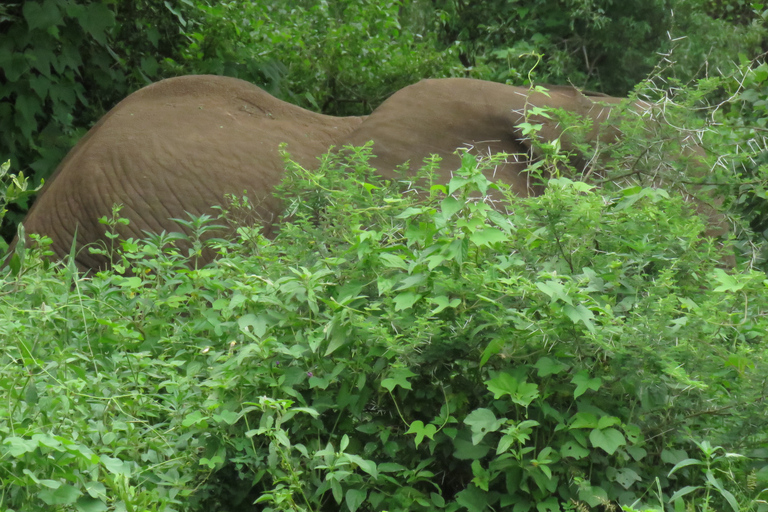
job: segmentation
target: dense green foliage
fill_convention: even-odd
[[[471,2],[462,0],[291,2],[184,2],[44,0],[0,6],[0,158],[11,163],[0,167],[0,218],[10,202],[9,231],[33,188],[24,176],[45,177],[87,125],[131,90],[167,75],[205,72],[240,76],[302,106],[336,114],[367,113],[391,92],[424,76],[466,75],[493,80],[567,82],[624,94],[655,68],[655,74],[636,91],[657,107],[618,126],[625,139],[585,148],[586,173],[574,176],[556,142],[539,148],[533,176],[555,174],[542,198],[518,199],[480,174],[495,163],[466,156],[449,185],[434,185],[434,162],[427,162],[417,182],[384,183],[375,176],[367,147],[327,156],[316,173],[288,163],[288,179],[280,191],[288,213],[276,240],[266,240],[249,224],[249,201],[232,197],[221,219],[190,219],[193,234],[180,251],[178,234],[158,234],[143,240],[112,240],[114,270],[83,277],[70,261],[48,262],[42,236],[31,247],[19,246],[0,279],[0,390],[0,506],[2,510],[102,511],[409,510],[663,511],[768,511],[768,431],[765,393],[768,278],[761,270],[766,259],[768,67],[750,60],[763,42],[765,8],[745,1],[685,0],[652,1],[534,0]],[[703,235],[713,219],[697,216],[695,199],[721,191],[734,228],[733,248]],[[194,257],[205,243],[220,253],[218,261],[200,269]],[[571,141],[590,126],[551,111],[566,124]],[[207,239],[217,223],[233,227],[226,238]],[[738,267],[722,268],[735,252]],[[741,52],[736,71],[726,72]]]
[[[2,282],[0,332],[6,344],[0,381],[7,401],[0,410],[2,505],[6,510],[471,510],[581,510],[618,503],[641,509],[670,501],[699,510],[765,510],[758,502],[768,477],[764,462],[767,426],[764,400],[766,276],[754,270],[728,274],[717,268],[720,251],[702,235],[704,224],[678,196],[639,186],[600,194],[590,186],[563,178],[552,180],[544,197],[523,200],[493,191],[494,205],[478,199],[495,189],[479,171],[488,164],[468,155],[448,186],[433,186],[428,163],[416,188],[381,182],[368,164],[370,152],[363,148],[327,158],[315,174],[293,165],[283,192],[290,216],[276,240],[265,240],[254,227],[239,226],[236,240],[211,240],[222,256],[214,265],[199,269],[173,246],[174,235],[121,242],[114,261],[133,275],[102,272],[85,280],[66,265],[46,264],[29,248],[17,273]],[[237,218],[250,204],[235,200],[226,217]],[[211,222],[192,220],[200,235]]]

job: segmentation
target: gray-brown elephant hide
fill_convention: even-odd
[[[529,89],[470,79],[425,80],[400,90],[367,117],[339,118],[319,115],[281,101],[253,85],[237,79],[211,76],[187,76],[160,81],[129,96],[102,118],[66,157],[31,209],[24,223],[27,232],[44,234],[53,238],[53,249],[59,258],[68,254],[77,227],[77,263],[82,269],[105,267],[104,257],[90,254],[84,245],[104,240],[105,227],[96,220],[110,214],[113,203],[125,205],[121,215],[131,220],[129,226],[121,228],[121,236],[140,236],[143,231],[179,230],[178,225],[168,219],[211,213],[210,206],[223,203],[225,194],[246,194],[259,208],[258,213],[268,229],[282,208],[271,193],[281,179],[284,166],[277,147],[283,142],[294,161],[311,168],[329,147],[348,144],[361,145],[373,139],[374,165],[385,178],[394,178],[393,169],[409,159],[414,168],[431,153],[443,157],[443,182],[459,165],[456,147],[469,146],[479,155],[504,151],[519,156],[496,170],[496,178],[509,183],[520,196],[539,192],[524,172],[535,149],[518,127],[532,107],[551,106],[593,118],[592,138],[597,138],[612,110],[602,103],[616,103],[620,100],[603,96],[589,97],[570,87],[553,87],[547,95]],[[538,137],[549,142],[563,135],[556,122],[534,114],[527,120],[543,124]],[[566,150],[570,149],[568,137],[561,138]],[[615,136],[608,128],[606,138]]]
[[[105,264],[103,257],[91,255],[83,245],[104,239],[105,227],[97,222],[98,218],[110,214],[113,203],[124,204],[121,216],[130,219],[130,226],[119,228],[123,236],[141,236],[143,231],[179,231],[179,226],[169,218],[187,218],[187,212],[197,215],[212,213],[210,206],[223,203],[225,194],[242,194],[247,191],[268,226],[280,207],[270,193],[281,179],[284,165],[277,147],[285,142],[293,159],[303,165],[313,165],[316,158],[363,121],[358,117],[340,118],[316,114],[279,100],[251,84],[237,79],[213,76],[189,76],[161,81],[140,90],[124,99],[99,121],[65,158],[32,207],[24,223],[27,233],[43,233],[53,238],[53,249],[58,257],[68,254],[76,227],[78,247],[77,264],[83,268],[97,268]]]

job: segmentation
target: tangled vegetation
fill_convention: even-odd
[[[532,0],[488,3],[485,14],[466,1],[185,2],[44,0],[1,6],[0,61],[0,157],[0,210],[6,235],[15,231],[29,197],[77,136],[109,106],[145,82],[176,74],[209,71],[248,79],[297,104],[336,114],[364,113],[391,92],[424,76],[466,75],[503,81],[566,81],[623,94],[630,90],[656,106],[619,127],[623,140],[582,149],[590,165],[577,176],[556,142],[539,148],[532,175],[553,175],[543,196],[521,199],[483,175],[498,162],[465,155],[449,184],[435,183],[435,160],[427,160],[418,176],[386,183],[375,175],[368,146],[329,153],[314,172],[286,160],[286,179],[279,193],[287,209],[277,238],[267,241],[256,226],[243,223],[253,205],[245,198],[229,198],[220,218],[180,219],[194,234],[160,233],[138,240],[111,239],[112,270],[83,276],[70,260],[48,261],[45,236],[17,246],[0,273],[0,391],[0,509],[8,511],[462,511],[768,511],[768,457],[765,334],[768,330],[766,123],[768,119],[768,67],[754,58],[763,44],[765,7],[740,1],[687,0],[638,2]],[[713,219],[696,212],[699,198],[718,197],[731,232],[723,240],[705,236]],[[568,126],[567,135],[577,140],[585,122],[552,111]],[[205,245],[220,254],[208,267],[194,263]],[[689,33],[683,41],[650,27],[649,22]],[[124,222],[117,204],[107,227]]]
[[[765,273],[742,264],[743,271],[724,271],[719,264],[729,248],[704,235],[705,223],[679,193],[639,185],[595,186],[563,177],[551,179],[542,197],[520,199],[481,174],[495,163],[467,155],[447,186],[434,183],[435,161],[427,161],[416,181],[382,182],[371,167],[369,147],[326,155],[314,173],[289,162],[287,179],[280,191],[288,212],[276,240],[265,240],[257,226],[236,225],[235,237],[205,239],[216,223],[248,216],[249,201],[233,197],[221,219],[200,218],[184,221],[194,229],[183,253],[174,245],[180,235],[160,234],[141,240],[115,240],[114,269],[84,278],[71,263],[45,261],[45,240],[19,250],[0,287],[0,333],[6,342],[0,381],[6,401],[0,412],[2,503],[5,510],[154,511],[237,510],[532,510],[766,510],[765,333],[768,327]],[[221,256],[210,266],[197,268],[193,259],[205,243]],[[560,156],[555,147],[541,165],[556,166]],[[618,162],[627,163],[620,144],[613,148]],[[118,207],[105,224],[120,223]]]

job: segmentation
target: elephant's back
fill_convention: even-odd
[[[126,206],[121,213],[132,223],[120,233],[124,236],[139,236],[144,231],[178,230],[178,226],[168,219],[211,213],[210,206],[223,203],[225,194],[247,195],[259,208],[268,224],[279,207],[270,193],[282,177],[283,165],[278,149],[283,142],[294,159],[306,166],[362,121],[358,118],[335,118],[314,113],[275,98],[252,84],[233,78],[210,76],[188,76],[164,80],[146,87],[128,96],[103,117],[69,153],[42,191],[24,221],[27,232],[45,234],[54,238],[53,249],[59,257],[68,254],[76,226],[79,246],[103,238],[104,228],[96,219],[110,213],[113,203]],[[82,253],[79,261],[86,267],[99,266]]]

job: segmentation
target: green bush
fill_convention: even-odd
[[[189,34],[191,42],[184,53],[183,69],[241,77],[260,85],[273,94],[301,106],[332,115],[367,115],[392,93],[423,78],[442,76],[450,72],[452,51],[437,52],[434,47],[434,31],[419,25],[412,27],[409,20],[419,12],[418,6],[407,6],[397,0],[381,0],[320,2],[301,0],[277,3],[266,1],[256,2],[239,0],[212,5],[200,0],[195,5],[206,14],[205,23]],[[427,32],[419,32],[417,28],[426,28]]]
[[[553,179],[542,198],[519,199],[489,183],[480,171],[495,164],[467,156],[448,185],[435,184],[433,159],[415,182],[385,183],[374,176],[367,147],[325,157],[317,173],[292,165],[281,193],[288,215],[275,241],[264,240],[257,227],[239,226],[235,239],[208,241],[221,255],[213,265],[197,269],[191,262],[206,220],[193,220],[192,253],[180,253],[169,234],[124,242],[115,258],[133,270],[124,276],[105,271],[84,279],[67,264],[44,265],[36,248],[27,248],[23,266],[0,287],[0,333],[5,341],[0,381],[6,401],[0,409],[2,505],[7,510],[538,510],[583,510],[620,504],[639,509],[672,506],[677,510],[764,510],[760,494],[768,475],[764,459],[731,456],[767,446],[764,402],[766,275],[756,271],[727,273],[717,267],[721,254],[690,206],[674,193],[642,187],[601,191],[564,178]],[[238,200],[227,208],[230,219],[250,207]]]
[[[11,160],[13,166],[38,183],[48,178],[69,149],[102,114],[135,89],[165,76],[161,65],[164,58],[176,58],[186,38],[178,28],[188,22],[172,5],[145,0],[93,1],[87,0],[34,0],[7,4],[0,13],[0,161]],[[27,200],[20,200],[12,206],[0,232],[9,241],[27,208]]]

